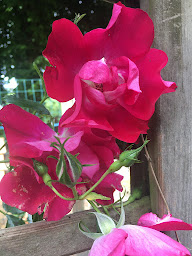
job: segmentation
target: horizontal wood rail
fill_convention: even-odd
[[[21,256],[66,256],[71,255],[89,250],[93,242],[92,240],[84,236],[78,229],[78,223],[82,220],[90,227],[96,227],[95,217],[91,214],[87,213],[91,211],[82,211],[69,215],[65,216],[62,220],[54,222],[48,222],[42,221],[26,225],[0,230],[0,255],[7,256],[14,256],[12,255]],[[141,199],[136,201],[129,205],[125,207],[126,215],[126,223],[132,224],[136,224],[140,216],[145,213],[150,211],[150,202],[149,197],[144,197]],[[118,215],[116,212],[112,212],[112,217],[118,219]]]

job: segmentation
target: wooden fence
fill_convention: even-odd
[[[176,0],[140,0],[140,7],[148,12],[154,22],[155,28],[155,36],[154,47],[163,50],[168,54],[169,60],[168,64],[162,73],[164,78],[176,82],[178,86],[177,92],[162,96],[157,105],[156,112],[150,124],[150,137],[151,141],[149,146],[156,173],[172,213],[174,217],[180,218],[192,224],[192,125],[192,25],[192,3],[190,0],[186,1]],[[41,222],[3,230],[0,231],[0,255],[9,256],[15,255],[26,256],[28,255],[33,256],[37,255],[44,256],[64,256],[71,255],[85,251],[91,247],[92,241],[80,234],[77,227],[80,218],[93,225],[93,218],[86,212],[81,212],[66,217],[60,221],[51,223]],[[150,210],[150,204],[149,197],[145,197],[140,200],[136,201],[126,208],[126,218],[127,223],[137,224],[136,223],[140,215]],[[166,211],[165,207],[151,176],[150,178],[151,204],[152,210],[162,216]],[[131,171],[132,186],[140,184],[145,180],[147,193],[148,189],[147,182],[147,164],[134,167]],[[178,234],[180,240],[188,249],[192,248],[192,232],[184,231],[180,231]],[[134,1],[121,1],[125,3],[134,5]]]

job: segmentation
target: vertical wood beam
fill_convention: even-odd
[[[192,223],[192,129],[192,14],[192,1],[168,0],[164,1],[154,0],[140,0],[141,8],[147,10],[154,23],[155,29],[155,38],[153,47],[163,50],[167,53],[169,60],[168,64],[162,73],[163,78],[177,83],[178,88],[176,92],[161,96],[156,107],[156,112],[151,123],[151,135],[150,152],[155,166],[156,172],[158,178],[173,215],[186,221]],[[165,208],[152,178],[151,180],[151,188],[152,210],[162,215],[167,212]],[[184,231],[178,233],[180,241],[187,247],[192,249],[192,232]]]

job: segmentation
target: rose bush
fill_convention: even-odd
[[[135,142],[140,134],[147,133],[148,125],[148,121],[154,112],[155,107],[155,103],[160,96],[162,94],[174,91],[176,87],[175,83],[164,81],[161,77],[160,73],[166,64],[168,59],[165,53],[159,50],[150,48],[154,37],[154,30],[152,21],[146,13],[139,9],[128,8],[120,3],[114,4],[113,13],[108,25],[105,29],[98,28],[87,33],[83,36],[77,26],[72,22],[66,19],[62,19],[58,20],[53,23],[52,31],[48,39],[47,47],[42,53],[49,61],[52,67],[47,67],[44,73],[44,78],[47,91],[49,96],[62,102],[67,101],[75,97],[76,102],[73,107],[66,112],[61,119],[60,126],[86,126],[105,130],[118,139],[128,142]]]
[[[43,181],[42,177],[37,172],[34,166],[34,160],[43,165],[47,166],[49,174],[52,180],[58,180],[56,173],[56,167],[57,163],[56,159],[50,158],[50,156],[59,157],[59,152],[51,146],[51,142],[57,142],[55,136],[58,136],[62,143],[70,136],[65,145],[65,149],[73,155],[79,152],[78,158],[82,165],[87,164],[92,166],[84,166],[78,182],[87,182],[76,185],[76,189],[80,195],[83,193],[102,176],[103,172],[107,170],[111,163],[113,162],[114,156],[119,154],[119,149],[114,140],[107,132],[94,129],[88,129],[80,130],[76,128],[70,129],[59,128],[59,135],[37,117],[27,112],[15,105],[10,104],[4,107],[0,112],[0,120],[4,127],[8,143],[10,154],[10,164],[15,167],[14,171],[7,173],[0,182],[0,195],[3,201],[7,204],[18,208],[31,214],[38,212],[42,213],[45,207],[44,217],[48,220],[57,220],[61,218],[71,210],[75,202],[74,200],[68,201],[59,198]],[[113,193],[115,189],[122,190],[121,184],[122,176],[112,173],[105,178],[94,191],[111,198],[111,200],[99,202],[103,204],[108,204],[113,202]],[[63,196],[67,198],[74,198],[72,190],[64,184],[54,181],[53,185],[59,192]],[[70,169],[68,165],[68,171],[70,174]]]

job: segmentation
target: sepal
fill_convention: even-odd
[[[109,233],[110,233],[113,228],[116,228],[115,222],[108,216],[104,214],[96,212],[91,213],[95,215],[97,219],[98,225],[103,235],[105,235]]]
[[[125,213],[123,205],[123,201],[121,199],[121,212],[119,220],[116,226],[116,228],[119,228],[125,224]]]
[[[111,200],[111,198],[104,196],[100,194],[98,194],[94,192],[90,192],[84,199],[86,199],[91,201],[99,199],[102,200]]]
[[[78,225],[80,231],[86,236],[94,240],[95,240],[100,237],[104,235],[101,233],[95,233],[88,231],[90,232],[86,232],[82,227],[82,225],[88,229],[83,223],[82,220]]]
[[[135,163],[139,163],[138,156],[144,147],[144,146],[150,141],[146,139],[143,144],[143,145],[136,149],[133,149],[122,152],[119,157],[119,161],[121,162],[123,166],[130,167]]]

